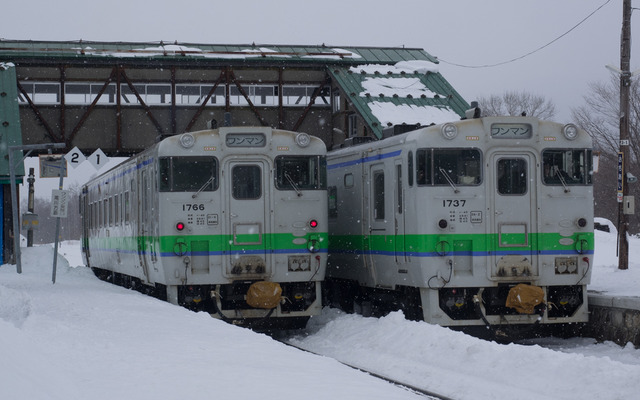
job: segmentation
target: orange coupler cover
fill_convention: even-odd
[[[282,289],[279,284],[275,282],[260,281],[252,284],[249,288],[246,297],[246,303],[255,308],[269,309],[276,308],[281,299]]]
[[[505,306],[516,309],[519,312],[525,314],[534,314],[534,307],[544,302],[544,292],[542,288],[536,286],[524,284],[519,284],[509,290]]]

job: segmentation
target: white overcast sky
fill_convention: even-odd
[[[504,62],[527,54],[563,35],[599,7],[606,3],[600,10],[575,29],[544,49],[514,62],[491,68],[464,68],[442,62],[438,69],[467,101],[511,90],[523,90],[544,96],[556,103],[559,122],[569,122],[571,108],[582,105],[590,82],[609,80],[611,72],[605,68],[606,63],[619,66],[622,11],[622,0],[418,0],[334,0],[312,1],[288,0],[235,0],[231,1],[199,0],[168,1],[112,0],[107,1],[67,0],[7,1],[3,6],[0,38],[18,40],[74,40],[168,42],[222,44],[326,44],[330,46],[419,47],[447,62],[468,65],[483,65]],[[640,69],[639,46],[633,46],[630,70]],[[640,9],[632,19],[632,34],[640,32]],[[640,7],[640,0],[632,5]]]

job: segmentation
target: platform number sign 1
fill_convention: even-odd
[[[71,151],[67,153],[64,157],[69,165],[74,169],[87,159],[86,158],[82,152],[76,147],[74,147]]]
[[[101,149],[97,149],[87,158],[92,165],[98,170],[104,165],[108,163],[109,159],[104,153]]]

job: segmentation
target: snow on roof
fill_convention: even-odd
[[[411,97],[418,98],[424,95],[428,97],[435,97],[436,94],[429,89],[421,82],[419,78],[389,77],[366,77],[362,84],[364,91],[359,94],[363,98],[368,93],[374,96],[382,95],[391,97],[395,95],[402,97]]]
[[[222,58],[239,59],[251,57],[280,57],[289,58],[295,55],[295,54],[280,51],[265,47],[252,48],[224,51],[214,51],[206,50],[196,47],[190,47],[179,45],[159,45],[159,46],[136,48],[126,51],[118,51],[98,49],[88,46],[81,48],[80,47],[74,48],[79,54],[118,57],[150,57],[170,55],[179,55],[200,56],[204,58]],[[299,54],[303,58],[317,58],[321,59],[326,58],[362,58],[361,56],[351,51],[337,48],[332,48],[321,52],[310,54]]]
[[[429,125],[433,123],[438,124],[461,119],[460,116],[451,109],[433,106],[420,106],[404,104],[398,105],[388,102],[383,102],[373,101],[368,104],[373,114],[380,122],[384,126],[406,124],[414,124]]]
[[[385,74],[389,73],[393,74],[412,73],[425,74],[430,72],[435,73],[439,72],[435,64],[429,61],[423,60],[410,60],[408,61],[401,61],[393,65],[387,64],[369,64],[350,67],[350,70],[355,73],[375,74],[376,73]]]

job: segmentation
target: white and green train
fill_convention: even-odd
[[[329,258],[325,285],[328,302],[348,310],[356,308],[384,312],[401,308],[408,318],[451,327],[488,326],[497,331],[507,326],[516,327],[584,322],[588,320],[586,285],[590,282],[594,246],[593,225],[592,154],[590,135],[573,125],[563,125],[527,117],[484,117],[426,127],[386,138],[330,151],[327,157],[329,202]]]
[[[308,135],[263,127],[225,127],[220,129],[181,134],[167,138],[87,183],[82,188],[83,239],[82,246],[86,264],[99,276],[125,286],[133,287],[194,310],[204,311],[233,323],[263,329],[304,325],[309,317],[321,312],[321,283],[325,275],[328,242],[327,232],[326,148],[322,140]]]

